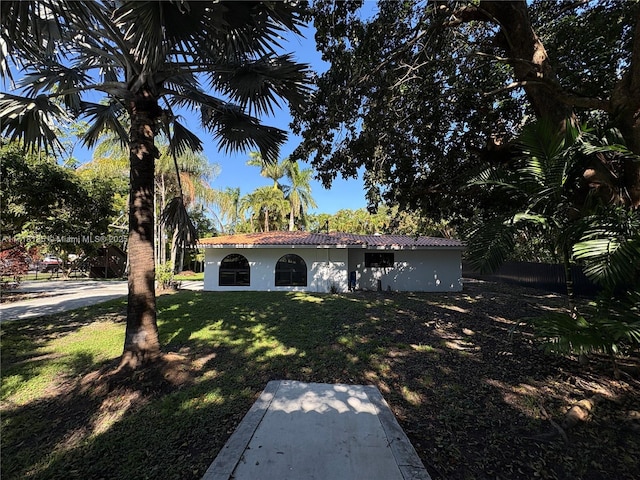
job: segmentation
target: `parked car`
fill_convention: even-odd
[[[63,261],[58,257],[51,255],[46,255],[42,262],[41,261],[42,270],[40,270],[44,273],[52,272],[56,272],[60,270],[63,266]]]

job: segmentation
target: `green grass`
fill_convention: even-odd
[[[112,478],[199,479],[268,381],[275,379],[378,385],[434,478],[481,478],[490,469],[505,478],[529,478],[543,466],[550,477],[577,478],[587,474],[599,478],[632,478],[640,444],[615,429],[600,431],[615,415],[610,412],[572,437],[570,448],[559,442],[534,443],[526,438],[549,426],[532,405],[545,404],[547,412],[560,415],[568,406],[558,399],[579,393],[567,381],[579,375],[579,368],[544,355],[517,335],[510,335],[510,318],[532,313],[532,304],[546,302],[543,308],[555,308],[545,296],[528,303],[516,291],[513,298],[473,290],[458,294],[367,294],[339,295],[275,292],[180,292],[158,297],[158,323],[163,350],[171,354],[159,375],[144,371],[122,383],[95,380],[95,372],[117,359],[122,349],[126,303],[118,300],[59,315],[2,324],[2,387],[0,392],[2,424],[2,479]],[[592,458],[609,458],[598,467],[589,464]],[[592,373],[584,384],[594,384],[598,377]],[[635,402],[622,403],[630,409],[640,409]]]
[[[43,273],[41,272],[37,274],[33,273],[26,274],[19,277],[20,282],[29,281],[45,281],[51,279],[52,276],[51,273]],[[12,282],[14,277],[5,276],[7,277],[2,277],[2,280]],[[55,273],[52,277],[55,278]]]
[[[204,279],[204,272],[199,272],[201,273],[185,274],[176,274],[174,277],[175,280],[180,281],[203,281]]]

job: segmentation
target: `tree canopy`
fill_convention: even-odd
[[[363,166],[368,201],[374,206],[383,201],[417,208],[439,218],[467,218],[487,201],[480,190],[461,189],[480,163],[509,164],[514,160],[512,144],[524,126],[536,118],[549,118],[560,132],[567,117],[574,125],[589,120],[594,126],[618,128],[631,152],[640,153],[640,125],[637,120],[640,109],[640,4],[635,1],[560,2],[526,1],[447,2],[412,0],[401,2],[379,2],[377,10],[369,19],[359,14],[363,1],[336,2],[321,0],[313,3],[317,45],[330,69],[316,79],[316,89],[306,110],[295,117],[294,127],[304,138],[293,157],[311,160],[326,187],[339,174],[354,177]],[[605,156],[594,157],[590,166],[575,178],[606,195],[616,196],[616,202],[636,207],[640,206],[640,165],[633,161],[617,162]]]
[[[91,238],[106,235],[109,231],[109,224],[114,214],[114,196],[117,192],[117,186],[110,178],[93,175],[81,175],[73,169],[63,167],[57,164],[54,158],[41,152],[25,155],[19,144],[2,140],[0,144],[0,176],[1,180],[0,203],[2,210],[0,226],[3,236],[11,236],[28,240],[30,244],[39,243],[50,244],[55,251],[69,247],[86,249],[91,248]]]
[[[308,68],[280,50],[280,41],[286,32],[297,33],[306,16],[306,2],[200,2],[183,0],[174,2],[96,1],[88,2],[41,0],[28,2],[4,1],[1,9],[2,78],[18,82],[12,92],[0,94],[1,133],[24,142],[26,146],[60,147],[55,126],[80,117],[90,124],[83,137],[86,146],[94,146],[105,130],[113,131],[129,150],[129,293],[123,364],[134,367],[157,358],[160,353],[156,317],[154,281],[154,184],[155,162],[160,153],[155,141],[157,134],[166,136],[173,159],[187,151],[201,151],[202,140],[182,122],[181,112],[185,109],[193,112],[200,127],[217,141],[223,151],[257,149],[268,162],[277,160],[279,147],[286,138],[286,131],[262,124],[258,116],[272,112],[275,105],[283,101],[294,107],[303,101],[307,92]],[[186,204],[180,195],[174,205],[172,218],[186,218]]]

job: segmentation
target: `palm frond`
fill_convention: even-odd
[[[582,241],[573,246],[573,255],[576,260],[584,261],[584,273],[592,280],[604,286],[612,286],[627,281],[631,282],[635,278],[638,268],[637,262],[640,257],[640,235],[637,238],[625,241],[617,238],[605,238]]]
[[[92,35],[95,23],[92,11],[96,8],[101,9],[105,7],[101,5],[93,6],[99,2],[79,2],[71,0],[41,0],[37,1],[3,0],[0,14],[2,21],[1,38],[8,55],[1,60],[0,75],[11,78],[11,73],[5,58],[11,58],[18,66],[27,66],[38,64],[44,59],[58,63],[68,52],[67,39],[76,37],[80,31],[87,35]]]
[[[21,140],[26,148],[32,148],[41,147],[45,149],[62,150],[63,148],[57,138],[55,123],[69,121],[66,113],[59,105],[43,95],[32,98],[0,93],[0,131],[2,135],[8,136],[13,140]]]
[[[161,215],[162,222],[170,229],[177,229],[177,239],[178,245],[182,247],[196,244],[198,239],[196,229],[188,214],[186,207],[181,197],[174,197],[167,205],[164,209]]]
[[[620,354],[625,345],[640,344],[640,320],[628,322],[610,319],[606,316],[594,316],[587,320],[583,315],[575,317],[567,313],[558,313],[525,320],[534,327],[536,337],[541,340],[546,351],[560,354],[577,353],[600,352],[611,354]]]
[[[481,273],[493,273],[501,266],[512,251],[515,245],[514,235],[515,231],[513,225],[506,223],[501,219],[495,219],[490,221],[485,222],[479,227],[471,231],[467,236],[466,244],[467,244],[466,254],[473,269]]]
[[[620,154],[628,157],[635,160],[635,161],[639,161],[638,156],[633,154],[626,146],[622,145],[595,145],[588,142],[584,142],[581,146],[582,152],[587,155],[591,155],[599,153],[609,153]]]
[[[257,60],[235,64],[226,63],[222,67],[213,70],[210,77],[212,86],[228,95],[231,99],[250,111],[254,110],[258,114],[274,114],[274,107],[279,105],[279,98],[286,98],[290,104],[295,106],[303,104],[311,91],[308,87],[309,69],[307,65],[294,62],[291,55],[263,57]]]
[[[299,2],[223,2],[214,4],[205,9],[201,16],[201,24],[203,28],[199,31],[201,37],[197,43],[201,47],[207,47],[207,50],[199,50],[199,55],[204,58],[216,58],[223,62],[242,57],[246,58],[275,53],[274,48],[280,47],[279,42],[282,38],[282,33],[286,30],[299,34],[299,28],[303,25],[309,14],[306,1]]]
[[[511,223],[515,224],[525,222],[537,225],[544,227],[548,226],[549,222],[549,218],[544,215],[534,214],[526,212],[521,212],[514,215],[511,220]]]
[[[584,226],[581,232],[581,239],[573,246],[573,255],[576,260],[584,262],[584,270],[586,275],[595,282],[606,287],[610,288],[635,282],[640,271],[640,216],[637,212],[629,211],[623,208],[607,208],[597,215],[585,217],[582,222]]]
[[[192,65],[212,64],[269,53],[281,37],[280,32],[286,29],[295,31],[300,11],[306,10],[301,3],[297,5],[292,2],[275,2],[274,6],[262,2],[123,2],[114,15],[114,23],[125,33],[124,38],[132,47],[131,52],[142,69],[141,75],[159,71],[168,58],[181,59]]]
[[[60,18],[56,13],[57,6],[55,1],[30,2],[6,0],[2,2],[2,8],[0,8],[2,44],[8,55],[2,58],[1,71],[2,75],[11,78],[11,72],[7,63],[7,58],[12,58],[17,62],[29,64],[45,55],[50,57],[54,55],[54,42],[62,37],[63,26]]]
[[[534,327],[536,336],[543,341],[543,345],[547,350],[557,353],[590,352],[596,351],[616,355],[622,353],[626,347],[634,348],[640,345],[640,290],[632,288],[613,297],[606,291],[601,292],[593,303],[582,308],[584,315],[577,316],[566,313],[545,314],[544,316],[525,320]]]
[[[169,68],[157,73],[156,78],[159,84],[162,84],[167,90],[168,96],[172,96],[174,95],[188,97],[190,92],[202,92],[198,80],[193,73],[186,70],[178,65],[175,65],[175,69]]]
[[[518,185],[513,180],[513,173],[503,168],[491,166],[486,166],[472,175],[468,180],[467,185],[472,186],[494,186],[509,191],[515,191],[519,190]]]
[[[564,135],[558,133],[556,126],[549,119],[541,119],[526,126],[520,135],[518,141],[519,146],[527,157],[537,158],[539,162],[544,162],[550,159],[556,158],[565,147],[565,139]]]
[[[77,69],[57,64],[51,64],[48,69],[40,68],[35,70],[28,71],[18,84],[23,90],[28,97],[35,97],[41,92],[56,92],[57,95],[61,95],[67,108],[77,113],[81,107],[79,88],[89,81],[89,76]]]
[[[179,157],[190,151],[193,152],[198,152],[202,151],[203,147],[202,141],[192,132],[179,122],[175,121],[172,124],[172,133],[170,138],[169,147],[171,153]]]
[[[223,108],[211,108],[203,107],[202,112],[202,123],[208,130],[212,132],[225,152],[258,149],[265,161],[277,162],[279,149],[286,139],[286,132],[277,128],[262,125],[258,119],[242,112],[239,108],[232,105],[228,105]]]
[[[518,170],[524,183],[529,186],[525,190],[532,192],[543,188],[548,190],[543,194],[553,197],[551,201],[558,201],[562,195],[576,160],[575,147],[576,140],[581,134],[578,128],[567,124],[567,131],[563,134],[555,129],[551,122],[543,119],[526,127],[520,137],[518,143],[523,155],[519,159],[520,166]]]
[[[123,38],[131,47],[130,51],[138,65],[142,66],[140,74],[143,78],[148,75],[162,69],[168,55],[174,46],[183,44],[191,36],[190,29],[186,27],[190,22],[190,28],[195,29],[199,28],[197,15],[191,13],[192,9],[200,8],[204,9],[203,5],[197,5],[201,2],[123,2],[113,15],[113,22],[124,33]]]
[[[90,147],[94,146],[105,132],[112,132],[119,138],[121,145],[127,146],[129,137],[128,133],[120,121],[124,111],[122,105],[117,102],[113,101],[108,104],[100,104],[83,102],[82,111],[86,115],[91,126],[84,135],[83,142]]]
[[[180,84],[180,89],[169,92],[167,101],[171,107],[185,107],[194,110],[202,110],[203,106],[209,109],[221,109],[228,108],[229,103],[217,97],[208,94],[203,91],[195,84],[185,82]]]

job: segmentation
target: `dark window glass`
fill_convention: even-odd
[[[394,266],[394,254],[391,252],[373,252],[369,253],[365,253],[365,267],[376,267],[381,268]]]
[[[307,269],[306,264],[300,256],[292,254],[287,254],[279,259],[276,265],[275,274],[275,286],[307,286]]]
[[[244,256],[237,254],[232,254],[225,257],[221,262],[219,273],[219,286],[250,286],[250,270],[249,263]]]

